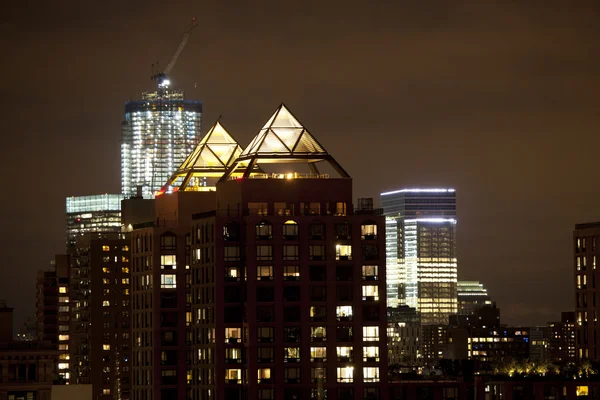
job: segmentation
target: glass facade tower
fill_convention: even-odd
[[[381,194],[381,204],[388,219],[386,237],[386,244],[388,271],[388,281],[387,290],[388,306],[393,307],[403,304],[416,308],[421,314],[422,324],[447,324],[449,315],[457,314],[457,266],[456,243],[456,193],[454,189],[403,189]],[[396,222],[396,236],[388,231],[392,229],[392,220]],[[394,248],[398,258],[394,260]]]
[[[184,100],[183,91],[163,89],[159,92],[149,92],[142,94],[142,101],[130,101],[125,104],[125,119],[122,125],[121,157],[122,193],[127,197],[133,197],[140,194],[145,198],[152,198],[162,187],[172,174],[184,161],[198,143],[200,138],[202,107],[201,101]],[[137,189],[141,187],[141,194]]]
[[[66,197],[66,224],[67,246],[70,247],[74,245],[78,237],[91,233],[117,233],[121,231],[121,201],[124,195],[116,194],[104,194],[100,195],[80,196]]]

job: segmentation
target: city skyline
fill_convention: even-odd
[[[458,229],[459,280],[480,280],[502,308],[504,321],[513,324],[534,324],[557,320],[561,311],[573,308],[572,269],[570,233],[576,223],[600,220],[600,208],[595,200],[600,189],[581,183],[595,180],[592,149],[597,145],[598,63],[597,27],[592,22],[597,8],[534,5],[439,5],[438,9],[409,5],[402,8],[367,6],[359,16],[360,9],[349,3],[336,23],[329,23],[338,10],[323,4],[318,13],[277,7],[228,9],[214,4],[200,11],[186,6],[170,12],[167,25],[155,22],[165,17],[152,6],[143,11],[127,4],[114,11],[96,10],[97,20],[90,27],[81,6],[29,11],[17,8],[2,23],[2,40],[9,40],[8,57],[19,61],[5,66],[11,79],[1,85],[10,98],[4,133],[17,132],[1,151],[9,177],[22,168],[37,179],[37,196],[5,195],[2,208],[8,229],[2,235],[6,256],[0,289],[20,320],[33,313],[35,273],[64,248],[64,199],[68,196],[119,192],[119,138],[123,104],[132,94],[153,88],[145,66],[171,53],[192,13],[202,15],[200,25],[171,75],[175,85],[185,90],[187,98],[203,100],[207,121],[214,121],[220,113],[231,134],[245,147],[263,123],[253,115],[268,115],[273,105],[285,100],[304,120],[353,177],[357,197],[375,197],[381,192],[404,186],[450,186],[458,189],[461,207]],[[318,68],[295,65],[299,53],[318,60]],[[45,167],[33,174],[34,164],[22,164],[24,155],[35,157]],[[118,43],[114,35],[126,33],[136,45]],[[263,31],[256,22],[257,17],[268,19],[273,25]],[[125,24],[125,17],[136,8],[140,20]],[[26,53],[32,46],[41,50],[35,63]],[[257,60],[266,59],[277,68],[266,70]],[[115,66],[108,62],[112,53],[119,59]],[[32,105],[37,109],[36,118],[29,118]],[[231,70],[220,65],[242,65]],[[156,40],[156,45],[145,45],[146,40]],[[380,42],[379,31],[388,34]]]

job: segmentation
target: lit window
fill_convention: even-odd
[[[103,303],[103,307],[109,307],[110,305],[110,301],[108,300],[104,300]]]
[[[161,275],[161,288],[168,289],[175,289],[176,287],[176,275],[174,274],[165,274]]]
[[[314,341],[326,341],[327,337],[327,334],[326,327],[322,326],[317,326],[315,327],[311,327],[311,340]]]
[[[379,382],[379,367],[363,367],[363,372],[364,382]]]
[[[271,369],[269,368],[259,368],[258,371],[258,383],[270,383],[271,377]]]
[[[121,270],[122,273],[129,273],[130,271],[129,272],[129,267],[122,267]]]
[[[337,382],[340,383],[353,383],[353,381],[354,367],[337,367]]]
[[[589,396],[589,391],[588,386],[577,386],[576,389],[576,395],[577,397],[582,396]]]
[[[298,361],[300,358],[300,348],[298,347],[288,347],[284,348],[284,357],[285,361]]]
[[[58,363],[58,369],[61,370],[69,369],[69,363]]]
[[[379,341],[379,327],[377,326],[363,326],[363,341]]]
[[[284,273],[283,271],[284,279],[287,280],[298,280],[300,276],[299,267],[300,266],[296,266],[286,265],[283,267]]]
[[[352,311],[352,306],[337,306],[336,309],[336,316],[339,322],[340,321],[348,321],[352,320],[353,310]]]
[[[105,388],[104,390],[103,388],[102,394],[105,395],[109,395],[111,394],[111,390],[107,388]]]
[[[59,335],[58,338],[59,341],[65,341],[69,340],[69,335]]]
[[[376,265],[363,265],[362,268],[362,279],[365,280],[378,280],[378,266]]]
[[[225,328],[225,343],[240,343],[241,341],[241,328]]]
[[[241,384],[242,380],[241,369],[226,369],[225,372],[225,379],[226,383],[233,384]]]
[[[327,379],[326,368],[321,367],[317,367],[315,368],[311,368],[311,380],[313,383],[322,382],[326,382]]]
[[[311,347],[310,350],[310,354],[311,360],[312,362],[316,361],[320,361],[325,362],[327,358],[327,348],[325,347],[319,346],[321,347]]]
[[[107,267],[103,267],[102,269],[103,273],[110,273],[110,269]]]
[[[361,225],[361,239],[366,240],[375,240],[377,237],[377,225],[374,223],[367,223],[363,225]]]
[[[67,288],[65,287],[59,287],[59,293],[63,294],[66,293],[67,293]]]
[[[338,361],[352,361],[353,353],[353,347],[351,346],[337,346],[336,350],[336,354],[338,359]]]
[[[102,251],[108,252],[109,250],[110,252],[110,246],[106,245],[103,245],[102,247]]]
[[[107,285],[110,284],[110,279],[106,278],[103,278],[103,284]]]
[[[352,246],[350,245],[336,245],[336,260],[352,260]]]
[[[273,267],[271,266],[258,266],[257,269],[257,279],[260,280],[272,280],[273,278]]]
[[[129,283],[129,278],[122,278],[122,284],[124,285],[128,285]]]
[[[62,344],[58,345],[59,352],[60,351],[68,351],[69,347],[69,345],[67,344]]]
[[[364,285],[362,288],[362,296],[363,300],[378,301],[379,299],[379,290],[378,286],[374,285]]]
[[[367,346],[363,347],[363,361],[368,362],[378,362],[379,360],[379,347],[377,346]]]
[[[123,247],[122,245],[122,251],[129,251],[129,247],[128,245],[124,245]]]
[[[110,344],[103,344],[103,350],[106,351],[110,350],[110,346],[111,348]]]
[[[173,270],[177,268],[176,267],[177,261],[176,260],[177,256],[175,255],[161,255],[161,269]]]
[[[336,210],[335,215],[338,216],[345,216],[346,214],[346,203],[344,202],[337,202],[336,205]]]

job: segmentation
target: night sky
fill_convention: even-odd
[[[149,79],[153,62],[168,63],[193,15],[199,22],[171,75],[175,87],[185,89],[187,98],[204,101],[204,133],[218,116],[244,147],[281,102],[285,103],[354,178],[355,197],[379,197],[380,192],[408,186],[456,187],[458,195],[459,278],[483,281],[501,309],[503,322],[513,324],[540,324],[560,318],[560,311],[573,309],[572,231],[575,223],[600,220],[600,173],[596,159],[600,145],[600,4],[596,1],[539,0],[389,1],[206,1],[20,1],[3,7],[0,17],[0,122],[2,167],[0,297],[16,308],[19,323],[34,312],[36,270],[47,268],[55,253],[64,252],[65,196],[120,192],[119,140],[125,102],[155,87]]]

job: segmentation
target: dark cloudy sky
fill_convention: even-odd
[[[152,88],[150,64],[157,61],[166,66],[192,16],[200,22],[173,71],[171,80],[191,98],[204,100],[205,129],[219,116],[242,145],[246,145],[280,102],[284,101],[354,178],[355,197],[377,197],[380,192],[407,186],[452,186],[458,190],[459,236],[459,278],[484,281],[501,309],[506,323],[537,324],[559,318],[559,312],[573,307],[571,236],[574,223],[600,219],[600,175],[597,160],[600,144],[600,6],[597,1],[540,0],[278,1],[42,1],[24,0],[4,6],[0,18],[0,121],[2,170],[0,296],[17,309],[20,320],[34,311],[36,270],[47,267],[54,254],[63,251],[65,196],[119,192],[119,144],[124,102]]]

